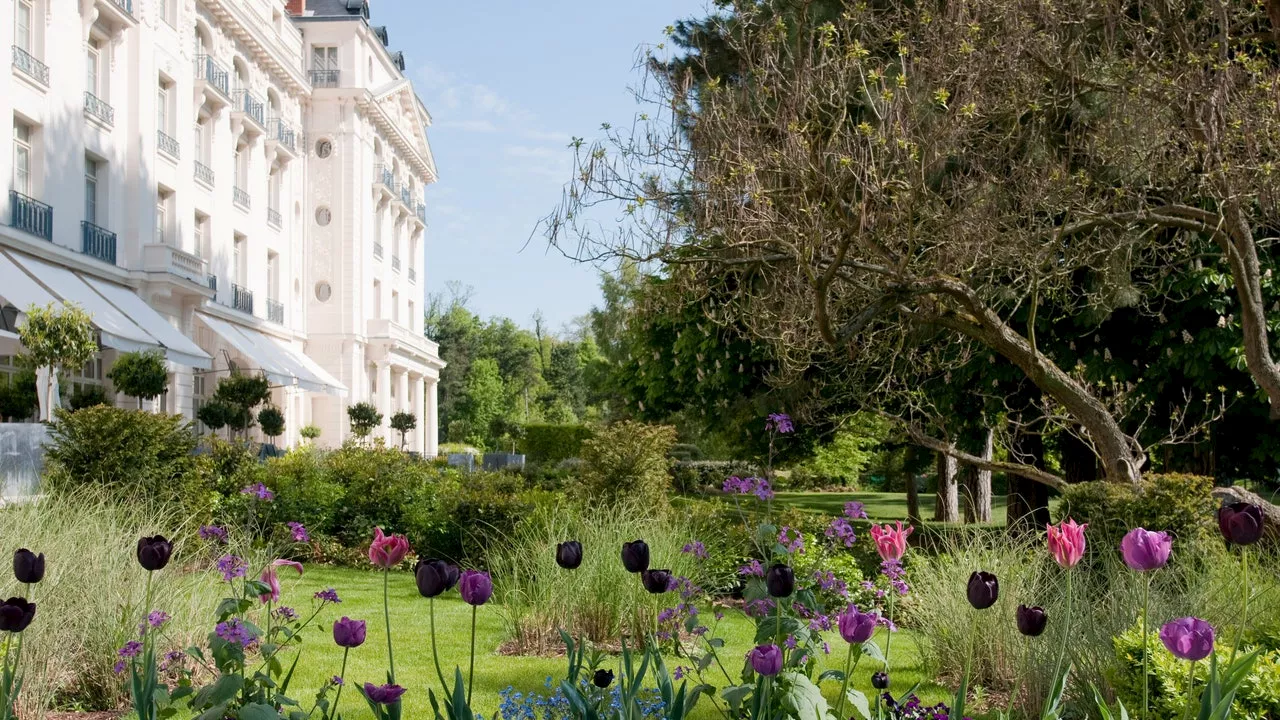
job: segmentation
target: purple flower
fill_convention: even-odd
[[[344,679],[340,676],[334,675],[330,680],[331,684],[335,686],[344,686]]]
[[[405,688],[394,684],[390,684],[379,686],[366,682],[363,689],[364,695],[370,702],[381,705],[391,705],[399,701],[400,697],[405,693]]]
[[[832,519],[829,525],[825,531],[825,535],[829,538],[841,543],[847,548],[853,546],[856,538],[852,525],[844,517],[837,517]]]
[[[366,638],[367,628],[365,621],[361,620],[353,620],[345,616],[333,624],[333,635],[335,643],[340,647],[349,648],[358,647],[364,643]]]
[[[738,574],[744,576],[749,576],[764,577],[765,571],[761,563],[757,560],[753,559],[748,565],[745,565],[738,568]]]
[[[748,660],[754,671],[763,676],[774,676],[780,672],[782,665],[782,650],[774,644],[759,645],[748,653]]]
[[[673,679],[680,680],[684,678],[688,669],[682,666],[677,666],[673,672]]]
[[[125,671],[126,667],[126,661],[122,659],[116,662],[113,667],[113,672],[116,674],[121,674]]]
[[[834,592],[842,597],[847,596],[847,583],[836,577],[832,571],[814,571],[814,579],[822,591]]]
[[[291,521],[285,524],[290,530],[293,541],[297,543],[308,543],[311,539],[307,530],[303,524]]]
[[[844,504],[844,513],[847,518],[852,519],[867,519],[868,517],[863,503],[856,501],[849,501]]]
[[[794,432],[794,427],[791,418],[786,413],[772,413],[767,416],[766,423],[766,431],[773,432],[779,434],[788,434]]]
[[[147,621],[150,626],[155,629],[159,629],[170,619],[170,615],[168,613],[157,610],[149,613]]]
[[[313,597],[325,603],[340,603],[342,602],[334,588],[329,588],[324,590],[316,592]]]
[[[899,595],[907,595],[910,589],[905,580],[905,571],[900,561],[896,560],[888,560],[881,563],[881,572],[888,580],[891,588],[896,591]]]
[[[226,544],[228,540],[228,533],[226,529],[218,526],[207,525],[199,528],[198,533],[198,537],[205,541]]]
[[[458,584],[460,593],[465,602],[473,606],[479,606],[485,604],[492,594],[493,588],[491,579],[488,573],[473,570],[469,570],[462,573]]]
[[[870,613],[862,613],[855,606],[851,605],[838,616],[838,626],[841,637],[850,644],[861,644],[869,640],[874,633],[877,623],[877,616]]]
[[[274,499],[274,493],[262,483],[260,482],[255,484],[247,486],[241,490],[241,494],[252,495],[261,501],[268,502]]]
[[[292,622],[298,620],[298,613],[291,607],[285,606],[281,606],[274,611],[274,613],[278,618],[286,622]]]
[[[767,479],[757,479],[757,480],[753,493],[759,500],[766,501],[770,500],[775,496]]]
[[[237,556],[228,554],[220,558],[217,562],[217,568],[226,582],[230,582],[237,578],[244,577],[247,573],[247,565],[244,560]]]
[[[788,553],[803,553],[805,547],[802,533],[798,530],[793,529],[788,526],[783,526],[779,533],[778,542],[785,547]],[[794,538],[790,537],[792,532],[794,532]]]
[[[185,654],[179,650],[174,650],[166,653],[159,667],[160,671],[166,671],[175,666],[180,666],[183,662],[185,658]]]
[[[774,494],[767,480],[762,478],[741,478],[734,476],[726,479],[723,484],[722,491],[727,494],[754,494],[758,499],[767,501],[773,498]]]
[[[744,612],[751,617],[765,617],[772,613],[775,606],[774,600],[767,598],[763,598],[747,603],[744,608]]]
[[[141,654],[143,647],[142,643],[132,639],[117,651],[118,656],[123,659],[128,659],[136,657]]]
[[[682,549],[682,552],[688,554],[693,554],[696,559],[703,560],[707,559],[708,555],[705,546],[702,542],[696,540],[686,544]]]
[[[251,644],[256,638],[251,629],[244,624],[239,618],[232,618],[224,622],[218,623],[215,627],[215,635],[229,644],[238,645],[243,648]]]
[[[1171,537],[1165,532],[1155,532],[1139,527],[1128,532],[1121,541],[1121,550],[1124,561],[1131,569],[1142,572],[1162,568],[1168,561],[1171,549]]]
[[[784,642],[785,648],[794,650],[797,646],[797,641],[794,635],[788,635]]]
[[[1160,628],[1159,636],[1162,642],[1171,653],[1184,660],[1194,662],[1207,658],[1214,648],[1215,634],[1213,627],[1206,621],[1193,617],[1185,617],[1168,622]]]

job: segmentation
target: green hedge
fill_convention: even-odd
[[[1168,532],[1184,543],[1197,543],[1209,539],[1215,531],[1215,512],[1218,504],[1211,494],[1214,485],[1212,477],[1183,474],[1151,474],[1144,476],[1140,489],[1124,484],[1100,481],[1072,485],[1063,493],[1058,512],[1059,520],[1070,517],[1081,523],[1089,523],[1090,545],[1116,547],[1125,533],[1135,527]]]
[[[520,444],[522,452],[527,456],[527,460],[534,462],[554,462],[579,456],[583,442],[591,438],[594,434],[590,426],[576,425],[531,424],[524,427],[524,435]]]

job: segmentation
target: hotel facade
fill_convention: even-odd
[[[0,116],[12,121],[12,141],[0,147],[0,170],[11,182],[0,203],[0,372],[12,370],[22,312],[33,303],[76,301],[92,315],[101,347],[98,358],[61,382],[64,397],[77,387],[99,385],[112,392],[106,373],[119,353],[156,347],[166,354],[170,387],[154,408],[192,418],[231,369],[267,374],[274,403],[287,417],[283,446],[298,443],[302,426],[317,425],[320,445],[339,445],[349,434],[346,407],[369,401],[385,415],[380,435],[396,445],[401,439],[386,426],[393,412],[408,410],[419,420],[406,448],[433,455],[437,447],[436,383],[442,366],[436,344],[423,336],[424,188],[437,179],[426,130],[432,120],[404,74],[404,56],[389,49],[387,31],[370,23],[368,0],[7,0],[10,22],[0,22],[0,42],[12,46],[12,68],[0,78]],[[135,401],[112,395],[122,407]]]

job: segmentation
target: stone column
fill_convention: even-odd
[[[424,431],[424,454],[428,456],[433,457],[438,454],[439,449],[440,431],[438,419],[438,379],[429,379],[427,383],[425,422],[423,423]]]
[[[382,360],[377,367],[377,396],[376,405],[378,410],[383,416],[382,426],[372,432],[372,437],[380,437],[387,439],[387,431],[389,419],[391,412],[391,384],[392,380],[390,363]]]
[[[399,372],[396,376],[397,388],[393,412],[397,412],[411,407],[409,393],[410,392],[409,375],[407,370]],[[389,429],[389,443],[393,444],[398,448],[400,445],[400,434],[396,431]],[[408,442],[411,438],[406,436],[406,449],[412,449]],[[390,413],[386,419],[390,422]]]
[[[425,455],[428,420],[427,415],[427,401],[425,395],[425,381],[423,376],[417,374],[412,381],[412,403],[410,411],[414,413],[418,421],[413,434],[412,449]]]

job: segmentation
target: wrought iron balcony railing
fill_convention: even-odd
[[[116,260],[117,237],[115,233],[87,221],[82,221],[82,253],[114,265]]]
[[[114,109],[107,103],[90,92],[86,91],[84,95],[85,112],[91,116],[111,127],[114,123]]]
[[[16,191],[10,191],[11,220],[10,225],[17,229],[48,240],[52,241],[52,226],[53,216],[52,207]]]
[[[234,96],[234,109],[245,114],[255,121],[260,126],[265,127],[265,121],[264,104],[254,96],[252,92],[246,89],[240,89],[235,91]]]
[[[246,210],[251,207],[251,198],[248,192],[238,187],[233,187],[233,202],[238,206]]]
[[[36,80],[47,87],[49,83],[49,67],[26,51],[15,45],[12,47],[13,53],[13,66],[28,76]]]
[[[278,229],[282,227],[282,216],[279,210],[269,207],[267,210],[267,220],[270,225]]]
[[[112,3],[132,16],[133,13],[133,0],[111,0]]]
[[[216,274],[209,274],[207,277],[207,283],[209,288],[216,293],[218,287],[218,283]]]
[[[233,296],[233,307],[236,309],[246,313],[252,315],[254,306],[252,291],[234,283],[232,284]]]
[[[292,152],[296,152],[297,142],[297,133],[287,122],[280,118],[271,118],[268,122],[268,135],[269,139],[274,140],[286,147]]]
[[[313,87],[322,88],[334,88],[339,87],[340,71],[331,69],[323,70],[313,70],[310,73],[311,82]]]
[[[198,55],[195,60],[195,72],[197,80],[203,80],[216,89],[224,96],[229,97],[229,74],[211,55]]]
[[[416,272],[415,268],[411,267],[408,270],[408,278],[411,283],[416,283]]]
[[[213,170],[199,161],[194,161],[194,178],[206,185],[212,187],[215,181],[215,178]]]
[[[383,256],[383,247],[380,242],[374,241],[373,252],[375,257],[381,259]]]
[[[281,302],[271,299],[267,299],[267,312],[268,320],[280,324],[284,324],[284,306]]]
[[[399,272],[401,268],[401,263],[399,255],[392,255],[392,269],[397,272]]]
[[[157,131],[157,146],[159,151],[176,160],[180,158],[180,146],[177,140],[168,135],[163,131]]]

